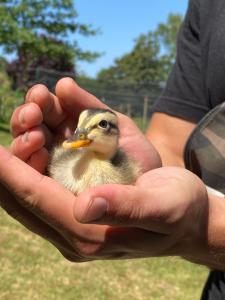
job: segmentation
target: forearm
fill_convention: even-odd
[[[196,124],[187,121],[182,119],[161,113],[154,113],[151,120],[148,128],[146,132],[146,136],[158,151],[161,157],[164,166],[184,166],[183,155],[184,149],[189,136],[194,128],[195,128]]]
[[[151,142],[158,152],[161,158],[163,167],[164,166],[175,166],[184,167],[184,163],[183,156],[179,153],[175,152],[171,143],[167,143],[169,142],[161,136],[157,136],[149,130],[146,134],[147,137]]]

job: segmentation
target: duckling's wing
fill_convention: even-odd
[[[123,176],[123,183],[127,184],[131,184],[135,182],[138,177],[141,173],[141,169],[137,162],[134,162],[120,147],[118,150],[112,158],[111,161],[111,163],[115,169],[117,169]]]

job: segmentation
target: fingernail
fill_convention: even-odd
[[[91,200],[86,212],[82,219],[82,222],[88,223],[89,222],[97,220],[104,216],[107,210],[107,202],[104,198],[98,197],[97,197],[92,200]]]
[[[29,133],[27,132],[25,132],[22,137],[22,141],[25,143],[27,143],[29,140]]]
[[[26,108],[23,108],[20,112],[18,116],[18,121],[19,119],[20,124],[24,124],[25,122],[25,120]]]

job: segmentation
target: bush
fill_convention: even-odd
[[[10,119],[11,115],[13,111],[17,106],[23,102],[23,96],[24,92],[19,90],[13,91],[11,87],[11,82],[9,78],[4,70],[4,69],[0,64],[0,121],[3,122],[8,123]]]

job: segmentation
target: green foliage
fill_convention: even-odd
[[[10,91],[11,85],[11,83],[7,75],[4,70],[5,66],[5,63],[3,59],[1,59],[0,66],[0,97],[2,97],[5,93]]]
[[[4,64],[6,63],[1,63],[1,61],[4,62],[0,58],[0,121],[8,122],[14,109],[23,101],[23,95],[21,91],[12,91],[11,86],[11,81],[8,76],[4,70]]]
[[[161,44],[161,48],[163,48],[165,53],[160,59],[164,60],[164,65],[166,74],[169,74],[168,73],[171,68],[171,67],[175,60],[176,54],[176,49],[177,35],[183,19],[181,15],[177,14],[169,14],[168,18],[166,23],[161,23],[159,24],[155,33],[160,44]]]
[[[166,49],[168,53],[167,55],[171,57],[174,61],[176,54],[176,46],[177,34],[181,25],[182,19],[183,19],[181,15],[177,14],[170,14],[167,19],[167,23],[160,23],[157,28],[156,33],[161,42],[166,48]]]
[[[158,82],[160,81],[160,77],[161,63],[158,57],[159,49],[160,49],[158,40],[154,37],[156,36],[150,32],[146,35],[142,35],[138,37],[135,43],[134,47],[130,53],[126,54],[119,59],[115,60],[115,65],[108,69],[102,70],[98,75],[98,80],[107,80],[124,81],[131,84],[144,84],[151,81]]]
[[[134,47],[130,52],[115,60],[114,65],[109,68],[101,70],[98,75],[98,79],[105,82],[116,81],[123,81],[126,83],[141,85],[153,82],[158,84],[166,80],[169,71],[175,58],[176,48],[176,38],[178,30],[181,24],[182,18],[180,15],[176,15],[170,14],[167,21],[168,22],[159,24],[155,31],[140,35],[135,41]]]
[[[87,51],[83,51],[77,44],[75,40],[73,40],[74,34],[79,34],[87,36],[94,35],[98,32],[89,25],[76,22],[77,14],[72,0],[45,0],[41,1],[29,0],[8,0],[0,3],[0,17],[1,21],[0,34],[0,43],[5,53],[15,53],[17,58],[14,62],[14,66],[10,69],[12,73],[19,72],[21,81],[27,82],[28,73],[28,69],[35,68],[39,65],[48,68],[53,68],[59,71],[74,71],[74,63],[78,60],[84,60],[91,61],[97,58],[100,54]]]
[[[7,53],[14,52],[18,54],[20,50],[29,52],[29,48],[39,50],[43,52],[49,49],[50,40],[46,46],[46,41],[39,37],[43,35],[58,40],[64,41],[68,38],[70,33],[79,33],[87,36],[96,34],[96,30],[87,25],[75,22],[77,14],[72,0],[46,0],[42,1],[28,0],[10,0],[0,4],[0,10],[1,25],[0,32],[0,43],[4,48]],[[88,53],[86,58],[75,42],[67,42],[69,46],[74,47],[78,56],[82,54],[82,59],[90,59],[90,53]],[[57,48],[55,52],[59,52]],[[56,46],[53,43],[52,47]]]
[[[16,107],[17,107],[23,103],[24,94],[23,92],[18,90],[16,91],[9,90],[8,93],[3,94],[5,95],[0,96],[0,119],[5,122],[9,122],[10,119],[12,114]]]

